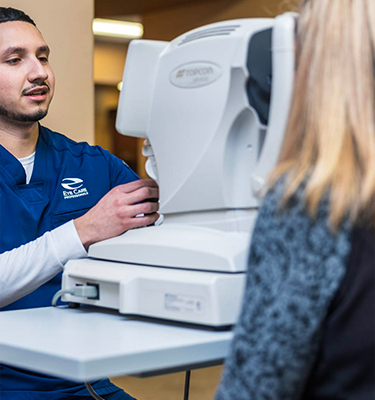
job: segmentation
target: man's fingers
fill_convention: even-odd
[[[150,225],[154,223],[159,217],[157,213],[159,206],[158,200],[159,196],[159,192],[157,183],[151,180],[140,180],[115,187],[102,198],[97,204],[81,217],[75,220],[76,229],[83,244],[86,248],[91,244],[101,240],[116,236],[130,229]],[[141,217],[135,217],[138,215],[145,215]]]
[[[145,227],[151,225],[155,223],[159,217],[159,214],[155,212],[155,213],[147,215],[141,217],[137,217],[133,218],[132,225],[132,229],[135,228]]]
[[[139,180],[133,182],[115,187],[110,193],[113,192],[112,195],[118,198],[117,204],[131,205],[140,202],[146,201],[149,199],[159,199],[159,192],[158,185],[154,181],[150,180]]]
[[[132,182],[125,184],[120,185],[115,188],[115,189],[124,193],[131,193],[145,187],[154,188],[158,189],[158,184],[154,181],[150,179],[142,179],[140,180],[132,181]]]
[[[125,211],[123,215],[123,218],[132,218],[142,214],[151,214],[156,213],[159,209],[159,203],[151,202],[143,202],[145,203],[141,203],[135,204],[131,206],[125,206],[124,209]],[[119,211],[120,216],[121,218],[121,211]]]
[[[156,188],[147,187],[143,187],[133,192],[127,194],[125,198],[125,194],[124,196],[124,202],[129,205],[130,205],[141,202],[146,202],[151,199],[153,199],[151,201],[155,202],[154,198],[155,199],[158,200],[159,198],[159,190]]]

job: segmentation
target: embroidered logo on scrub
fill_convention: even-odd
[[[87,189],[83,187],[83,180],[78,178],[64,178],[61,183],[62,187],[66,190],[63,190],[63,195],[64,199],[70,199],[88,195],[89,193]]]

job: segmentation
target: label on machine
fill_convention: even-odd
[[[186,295],[182,295],[169,293],[165,293],[164,298],[164,306],[165,310],[170,311],[181,312],[202,313],[202,300],[199,298]]]

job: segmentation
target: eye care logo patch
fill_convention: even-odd
[[[71,199],[87,195],[89,194],[88,190],[84,187],[83,180],[79,178],[64,178],[62,181],[61,185],[63,188],[63,195],[64,199]]]

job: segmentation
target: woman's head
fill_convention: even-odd
[[[330,219],[334,226],[338,225],[345,215],[350,214],[353,220],[357,220],[364,213],[375,223],[375,0],[302,0],[300,6],[300,14],[297,38],[297,64],[294,94],[286,136],[278,165],[273,175],[273,179],[277,179],[282,173],[288,172],[288,180],[284,200],[288,199],[296,190],[303,180],[307,178],[306,197],[308,209],[313,214],[323,194],[330,190],[331,208]]]

